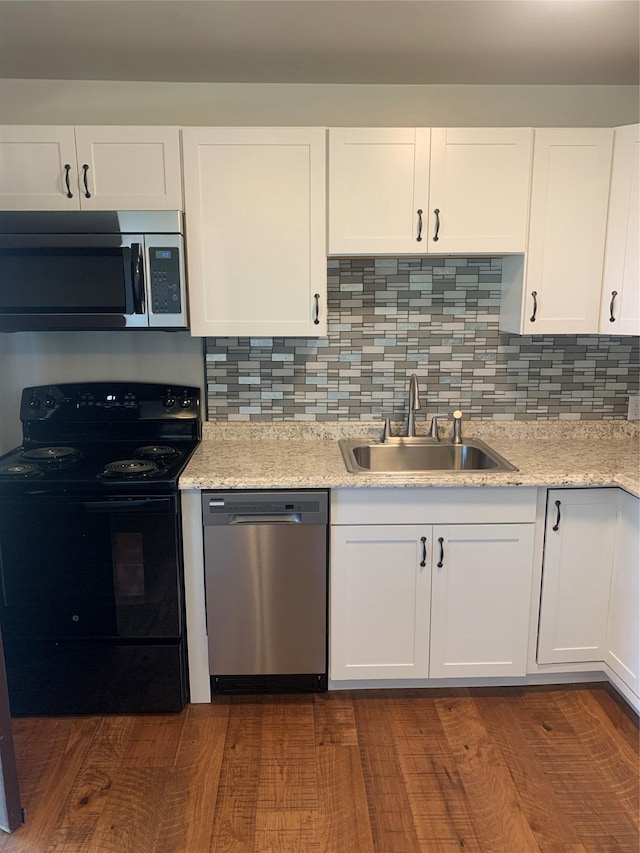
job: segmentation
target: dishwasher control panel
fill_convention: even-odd
[[[210,525],[283,523],[308,524],[326,524],[328,520],[328,495],[327,491],[309,490],[311,491],[283,492],[264,491],[258,492],[218,492],[206,491],[202,493],[203,522],[206,527]]]

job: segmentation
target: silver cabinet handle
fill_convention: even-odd
[[[537,300],[537,291],[532,291],[531,295],[533,299],[533,312],[530,318],[530,322],[536,322],[536,316],[538,307]]]
[[[433,241],[436,242],[439,240],[440,220],[440,212],[439,208],[434,210],[435,220],[435,228],[434,232]]]
[[[418,225],[416,241],[418,242],[422,242],[422,233],[423,223],[422,216],[423,212],[421,208],[417,210],[418,220]]]
[[[614,289],[611,293],[611,300],[609,308],[610,316],[609,320],[612,324],[616,319],[614,315],[614,305],[615,299],[619,293]]]

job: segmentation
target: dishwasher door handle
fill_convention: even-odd
[[[302,520],[300,513],[292,513],[288,514],[259,515],[235,514],[229,516],[229,525],[240,524],[300,524]]]

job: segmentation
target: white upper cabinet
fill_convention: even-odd
[[[138,210],[182,210],[182,190],[179,133],[178,127],[130,127],[6,126],[0,128],[0,210]]]
[[[423,128],[345,128],[329,130],[329,254],[428,254],[522,252],[525,248],[533,133],[530,128],[433,129]]]
[[[508,258],[504,260],[500,330],[528,334],[598,333],[613,137],[613,130],[600,128],[536,129],[535,136],[528,247],[526,257]]]
[[[181,210],[183,206],[179,137],[177,127],[76,127],[75,132],[81,209],[108,210],[128,209],[145,210]]]
[[[185,206],[189,272],[191,329],[194,335],[245,336],[318,336],[326,334],[326,173],[325,130],[321,128],[187,128],[183,130]]]
[[[329,254],[416,254],[425,252],[428,203],[430,130],[425,128],[339,128],[329,130]]]
[[[490,253],[525,252],[526,245],[533,134],[531,128],[434,128],[431,132],[431,143],[428,233],[426,251],[430,253]]]
[[[616,334],[640,334],[640,145],[640,124],[615,129],[604,266],[600,327],[601,333]]]
[[[74,128],[61,126],[1,126],[0,131],[0,210],[77,210],[79,206]]]

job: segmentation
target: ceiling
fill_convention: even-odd
[[[0,77],[84,80],[267,83],[637,85],[639,81],[639,0],[0,0]]]

